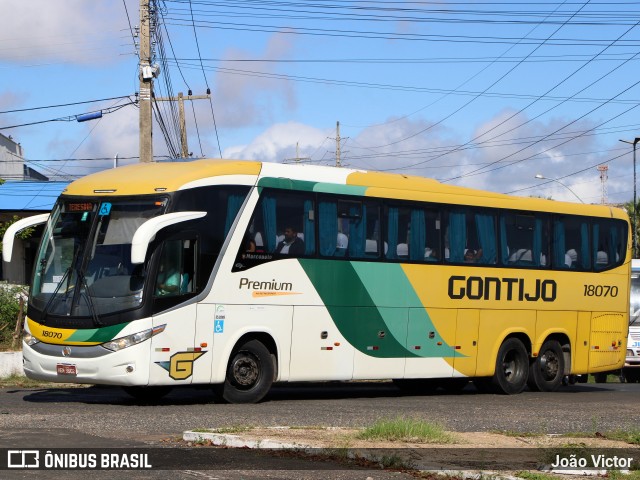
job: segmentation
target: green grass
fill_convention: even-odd
[[[397,417],[393,419],[381,419],[377,421],[372,425],[359,432],[355,437],[362,440],[378,440],[403,442],[430,443],[456,443],[455,438],[449,433],[444,430],[440,425],[422,420]]]
[[[617,470],[610,470],[607,475],[609,480],[640,480],[640,470],[630,470],[628,474],[626,473],[622,473]]]
[[[612,440],[623,441],[630,444],[636,445],[640,445],[640,429],[632,428],[628,430],[617,430],[603,433],[602,436],[605,438]]]
[[[71,384],[50,382],[29,379],[24,376],[14,374],[8,377],[0,378],[0,388],[16,387],[25,388],[59,388],[82,387],[87,387],[92,385]]]
[[[556,480],[559,478],[554,475],[541,473],[537,472],[527,471],[520,471],[515,474],[516,477],[522,478],[528,480]]]

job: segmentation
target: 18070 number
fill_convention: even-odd
[[[584,284],[584,296],[594,297],[592,296],[601,297],[618,297],[618,286],[600,285]]]

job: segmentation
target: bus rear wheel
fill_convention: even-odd
[[[556,390],[562,383],[564,375],[565,361],[561,346],[556,340],[546,340],[543,344],[536,359],[530,365],[528,384],[531,390],[548,392]]]
[[[498,393],[508,394],[508,395],[521,393],[527,384],[529,367],[528,354],[526,348],[520,340],[516,338],[509,338],[504,341],[499,350],[497,356],[495,373],[492,379],[492,383]]]
[[[264,344],[255,339],[246,342],[233,351],[227,369],[225,384],[215,387],[214,391],[221,400],[231,403],[256,403],[263,399],[270,389],[273,382],[275,370],[273,359],[271,354]]]

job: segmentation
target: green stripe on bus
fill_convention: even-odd
[[[125,323],[96,329],[83,329],[77,330],[66,340],[77,342],[92,342],[103,343],[114,339],[116,335],[126,327],[129,323]]]
[[[337,327],[346,340],[358,350],[366,355],[381,358],[428,357],[456,357],[456,351],[444,341],[437,332],[426,310],[421,304],[410,283],[399,264],[370,264],[363,262],[299,259],[300,263],[318,292]],[[420,350],[409,350],[408,345],[423,345]],[[434,339],[428,339],[428,332],[436,332]],[[437,346],[438,341],[443,343]]]
[[[259,179],[258,183],[258,188],[274,188],[288,190],[340,194],[364,196],[367,189],[367,187],[327,183],[308,181],[295,180],[284,178],[278,178],[267,177]]]

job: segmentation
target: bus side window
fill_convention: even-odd
[[[497,257],[496,222],[496,215],[490,211],[473,210],[469,209],[454,208],[448,212],[446,219],[447,228],[445,230],[445,258],[448,262],[457,263],[495,264]]]
[[[623,223],[615,220],[609,220],[603,219],[594,222],[592,226],[592,236],[593,240],[591,257],[596,271],[607,269],[619,264],[625,259],[624,244],[627,233]]]
[[[562,215],[558,215],[554,220],[553,246],[554,256],[554,267],[560,269],[591,270],[592,259],[589,253],[590,249],[589,221],[585,217],[581,217]]]
[[[523,267],[546,267],[548,254],[550,246],[549,241],[548,216],[543,214],[532,215],[529,213],[503,212],[500,216],[501,263],[505,265]]]
[[[303,257],[312,256],[316,253],[316,214],[314,196],[308,193],[293,192],[265,188],[262,192],[243,237],[234,264],[233,271],[250,268],[265,262],[286,257],[297,256]],[[285,243],[285,232],[288,230],[295,233],[295,237],[287,238]]]
[[[191,239],[183,239],[179,240],[169,240],[164,243],[162,250],[154,292],[154,295],[159,297],[183,295],[194,291],[195,266],[195,241]]]

